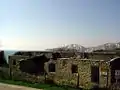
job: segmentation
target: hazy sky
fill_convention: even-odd
[[[4,49],[31,49],[43,50],[43,49],[55,47],[60,46],[64,44],[79,44],[85,46],[93,46],[101,44],[108,42],[119,42],[120,40],[120,0],[0,0],[0,42],[2,46],[0,46]]]

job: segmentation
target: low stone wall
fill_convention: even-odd
[[[45,76],[39,75],[40,76],[33,75],[19,71],[16,71],[12,72],[12,79],[15,80],[20,80],[34,83],[45,83]]]
[[[60,60],[47,62],[45,63],[45,67],[47,71],[48,75],[48,78],[51,78],[51,75],[55,83],[62,85],[66,85],[75,86],[73,87],[77,86],[78,80],[78,75],[79,73],[79,86],[82,87],[86,88],[90,88],[96,83],[92,83],[91,80],[91,66],[99,66],[100,70],[100,85],[101,87],[105,87],[107,82],[107,80],[106,75],[103,74],[101,70],[104,70],[106,73],[105,69],[106,70],[110,67],[105,63],[107,62],[101,61],[88,60],[72,59],[65,59],[67,60],[63,59],[63,61],[61,58]],[[48,69],[48,65],[51,63],[55,63],[56,65],[56,72],[48,72],[47,67]],[[73,73],[72,74],[71,68],[72,64],[74,64],[78,66],[78,73]]]

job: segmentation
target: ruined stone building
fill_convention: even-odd
[[[14,55],[9,57],[9,69],[10,76],[14,79],[25,80],[33,82],[43,82],[43,83],[48,80],[53,82],[59,85],[67,85],[75,87],[91,88],[92,86],[97,85],[100,87],[109,87],[115,84],[116,83],[120,82],[120,58],[114,53],[93,53],[95,54],[90,54],[85,58],[60,58],[62,56],[59,56],[59,58],[54,59],[53,58],[49,59],[44,56],[46,55],[31,56],[31,57],[23,55]]]

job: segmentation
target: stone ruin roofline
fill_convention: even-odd
[[[116,54],[116,52],[90,52],[93,54]]]
[[[86,59],[82,58],[84,59],[80,58],[82,59],[73,59],[75,60],[88,61],[104,61],[106,60],[102,60],[100,59],[101,60],[91,59]],[[72,59],[74,58],[58,58],[58,60],[65,60]]]

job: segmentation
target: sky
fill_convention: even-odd
[[[65,44],[79,44],[88,47],[94,46],[110,42],[120,42],[120,9],[120,0],[0,0],[0,48],[3,49],[32,50],[43,50],[49,48],[53,48],[58,47]]]

